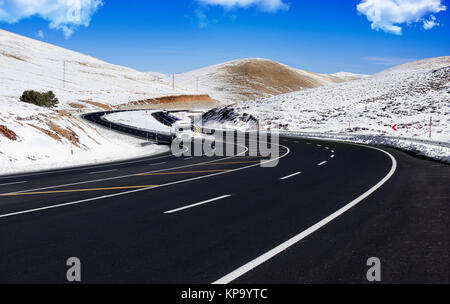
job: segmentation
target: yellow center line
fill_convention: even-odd
[[[135,176],[148,176],[163,175],[182,174],[186,174],[201,173],[205,173],[222,172],[226,172],[231,170],[203,170],[201,171],[192,171],[174,172],[166,172],[152,173],[148,173],[138,174]]]
[[[11,196],[30,195],[47,194],[68,193],[79,192],[98,191],[115,190],[128,189],[149,188],[155,187],[158,185],[143,185],[141,186],[134,186],[114,187],[103,188],[83,189],[66,190],[50,191],[39,192],[19,193],[13,193],[0,195],[1,196]]]

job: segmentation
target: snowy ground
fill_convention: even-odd
[[[167,150],[167,148],[148,144],[144,141],[99,128],[69,114],[76,111],[89,112],[102,110],[132,101],[171,95],[189,94],[189,90],[176,87],[174,91],[170,85],[156,80],[150,75],[127,68],[109,64],[91,57],[45,43],[0,30],[0,175],[13,173],[96,163],[150,155]],[[60,103],[56,109],[43,108],[20,102],[19,99],[24,90],[54,91]],[[58,109],[70,110],[59,114]]]
[[[0,126],[7,127],[8,131],[15,135],[15,139],[9,139],[0,130],[0,175],[31,171],[67,167],[88,164],[93,164],[151,155],[167,151],[169,147],[152,145],[143,140],[120,134],[93,125],[75,116],[62,115],[55,111],[42,109],[32,105],[18,103],[14,104],[0,99],[0,106],[2,114],[0,118]]]
[[[159,111],[145,110],[147,111],[139,111],[121,112],[105,115],[103,118],[111,122],[117,123],[137,128],[142,129],[159,132],[164,134],[171,133],[171,128],[161,123],[152,116],[152,113]]]
[[[1,86],[0,97],[11,102],[17,102],[24,90],[33,90],[44,91],[53,90],[60,101],[59,108],[64,109],[83,107],[89,109],[98,110],[100,105],[112,106],[139,100],[173,95],[192,94],[190,91],[176,86],[174,91],[171,85],[156,79],[151,75],[128,68],[110,64],[86,55],[81,54],[39,41],[20,36],[0,29],[0,80]]]

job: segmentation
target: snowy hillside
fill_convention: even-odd
[[[60,107],[65,109],[86,107],[93,109],[98,109],[105,106],[123,104],[128,102],[172,95],[189,94],[188,90],[177,87],[173,90],[171,85],[157,80],[154,76],[127,68],[110,64],[91,57],[42,42],[17,35],[0,29],[0,97],[11,102],[16,102],[24,90],[35,90],[42,91],[53,90],[61,102]]]
[[[149,155],[167,150],[169,148],[148,144],[147,142],[94,126],[76,117],[60,114],[54,111],[18,102],[14,103],[0,99],[0,175],[13,173],[71,166],[83,164],[89,164]]]
[[[357,79],[358,77],[353,78],[348,75],[341,76],[337,75],[330,75],[318,74],[293,68],[276,62],[264,59],[253,59],[249,58],[227,62],[193,71],[175,75],[175,84],[194,91],[207,94],[215,99],[227,104],[238,102],[254,100],[260,98],[301,90],[349,80]],[[158,77],[169,84],[172,83],[172,75],[159,75],[152,72],[153,77]]]
[[[450,57],[439,57],[405,64],[363,79],[285,94],[254,102],[249,102],[235,106],[237,112],[250,114],[261,120],[261,126],[265,127],[281,125],[283,129],[310,132],[338,132],[354,134],[364,134],[383,135],[429,139],[429,130],[430,116],[433,120],[432,135],[432,140],[450,142]],[[393,124],[397,124],[398,132],[392,129]]]
[[[65,112],[59,114],[58,109],[88,112],[108,109],[112,106],[139,100],[164,96],[187,94],[187,90],[177,88],[173,92],[172,87],[155,79],[150,75],[126,68],[109,64],[94,58],[4,31],[0,31],[0,175],[8,173],[95,163],[148,155],[167,149],[151,145],[146,142],[99,128]],[[48,91],[53,90],[60,102],[57,109],[44,108],[20,102],[19,98],[24,90]],[[63,77],[65,61],[65,83]]]

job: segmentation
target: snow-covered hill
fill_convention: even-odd
[[[147,155],[169,150],[164,146],[149,145],[146,141],[137,139],[111,131],[97,127],[79,118],[36,106],[17,102],[11,102],[0,99],[0,175],[4,174],[72,166],[76,165],[98,163]]]
[[[190,90],[208,94],[215,99],[227,104],[252,100],[300,90],[307,88],[312,88],[335,83],[356,79],[359,77],[349,77],[349,75],[327,75],[314,73],[294,68],[272,61],[264,59],[248,58],[227,62],[212,66],[189,72],[175,75],[175,83]],[[168,83],[172,83],[172,75],[157,75],[159,78]]]
[[[94,58],[39,41],[20,36],[0,29],[0,96],[4,100],[16,102],[24,90],[35,90],[42,91],[53,90],[60,101],[60,108],[73,108],[86,107],[98,110],[98,105],[116,105],[134,101],[171,95],[190,94],[189,90],[177,87],[173,90],[171,85],[157,80],[154,76],[128,68],[110,64]]]
[[[100,162],[147,155],[161,151],[167,148],[150,145],[143,141],[104,130],[83,121],[74,115],[58,112],[59,109],[69,110],[78,110],[86,112],[108,109],[112,106],[134,101],[171,95],[186,94],[190,91],[179,88],[175,89],[147,74],[127,68],[109,64],[91,57],[45,43],[0,30],[0,175],[8,173]],[[43,108],[20,102],[19,98],[24,90],[54,91],[60,103],[56,109]],[[65,83],[64,78],[64,61],[65,63]]]
[[[255,102],[249,102],[238,105],[234,108],[241,113],[248,113],[261,120],[261,126],[274,126],[279,125],[288,130],[322,132],[348,132],[352,134],[362,134],[385,135],[429,139],[429,125],[431,116],[433,120],[432,140],[450,142],[450,57],[446,56],[408,63],[359,80],[320,87],[277,96]],[[392,129],[393,124],[397,124],[398,132]]]

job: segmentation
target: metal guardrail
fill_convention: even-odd
[[[104,118],[104,116],[109,114],[121,112],[126,112],[124,111],[107,111],[103,112],[99,112],[86,114],[82,115],[82,118],[107,128],[115,130],[120,132],[154,141],[157,144],[172,144],[173,137],[171,133],[158,130],[143,129],[119,123],[109,121]]]
[[[438,146],[443,147],[450,148],[450,142],[435,141],[404,137],[399,137],[379,135],[362,134],[332,133],[307,132],[293,131],[280,131],[280,134],[285,135],[292,135],[306,137],[315,138],[334,139],[354,141],[371,141],[376,142],[381,140],[379,139],[390,140],[399,140],[408,141],[412,142]]]

